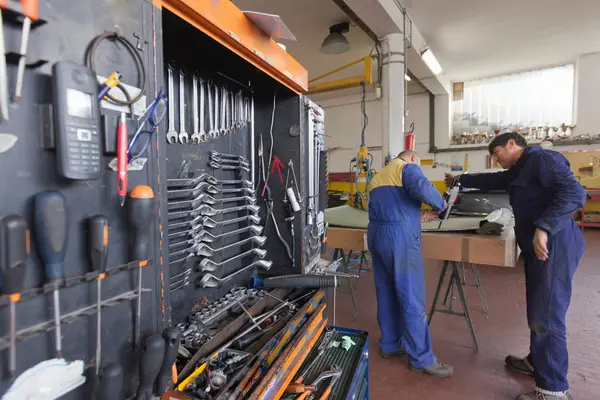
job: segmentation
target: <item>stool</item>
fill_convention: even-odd
[[[430,325],[435,312],[438,312],[452,315],[463,316],[466,320],[473,344],[474,349],[478,351],[478,344],[474,329],[470,315],[459,272],[458,262],[454,261],[444,261],[434,296],[433,303],[428,316],[428,324]],[[448,268],[451,264],[452,269],[446,295],[446,300],[452,287],[456,287],[463,310],[462,312],[457,312],[453,310],[453,303],[451,300],[449,307],[440,309],[436,308],[438,300],[445,278]],[[479,278],[475,278],[478,282]],[[487,310],[487,305],[485,307]]]

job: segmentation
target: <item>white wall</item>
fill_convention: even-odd
[[[576,62],[576,79],[575,102],[575,113],[576,133],[585,134],[597,134],[600,130],[600,53],[595,53],[580,56]]]
[[[329,149],[341,147],[341,149],[330,151],[329,156],[329,172],[347,172],[349,168],[349,162],[357,154],[360,143],[362,120],[359,96],[349,96],[342,98],[337,98],[321,101],[320,105],[325,108],[325,123],[326,145]],[[376,98],[372,92],[366,96],[366,113],[368,117],[368,124],[365,133],[365,142],[374,158],[374,163],[376,170],[383,162],[384,155],[381,149],[382,143],[382,101]],[[407,130],[414,121],[417,150],[421,147],[428,150],[429,124],[429,98],[427,94],[408,95],[408,102],[409,114],[405,122],[405,129]]]

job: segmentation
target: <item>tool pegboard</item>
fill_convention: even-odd
[[[91,398],[98,385],[96,364],[102,369],[109,363],[121,364],[125,394],[133,394],[138,386],[140,351],[145,339],[185,320],[186,316],[208,302],[220,298],[236,286],[247,286],[255,276],[301,273],[307,261],[304,240],[307,222],[307,164],[306,106],[302,97],[153,0],[95,1],[44,0],[38,3],[37,13],[31,14],[17,2],[9,0],[8,9],[1,9],[6,59],[6,96],[0,91],[0,115],[10,117],[1,121],[0,146],[0,200],[4,206],[0,218],[15,214],[24,218],[31,232],[23,286],[19,296],[9,297],[12,280],[4,283],[0,305],[0,320],[10,321],[10,309],[16,310],[16,376],[45,360],[56,358],[55,289],[59,289],[61,356],[68,362],[79,360],[86,382],[61,398],[68,399]],[[105,82],[109,92],[120,104],[102,99],[97,144],[100,149],[98,178],[81,180],[66,179],[57,166],[63,156],[56,150],[63,142],[56,126],[58,110],[53,65],[62,61],[91,66],[99,84]],[[43,231],[52,231],[39,212],[39,193],[51,191],[46,203],[64,199],[66,245],[62,275],[50,283],[42,259],[47,255],[38,241]],[[128,196],[121,207],[117,156],[122,112],[133,159],[128,166]],[[151,214],[140,229],[148,231],[147,261],[135,256],[136,231],[130,224],[138,200],[151,205]],[[0,323],[0,395],[5,393],[14,381],[9,376],[10,323]],[[105,276],[93,270],[91,251],[94,237],[108,247]],[[30,28],[21,95],[15,96],[24,24]],[[101,306],[101,343],[96,344],[98,298]],[[91,218],[95,221],[108,228],[100,235],[91,231]],[[148,201],[148,190],[131,191],[140,184],[150,187],[155,197]],[[61,221],[59,213],[46,213],[53,220]],[[114,86],[118,77],[127,94]],[[101,298],[97,295],[99,276],[101,280]],[[140,100],[127,106],[128,97]],[[141,317],[136,316],[141,295]],[[141,135],[133,137],[142,123]],[[142,291],[137,290],[140,273]]]

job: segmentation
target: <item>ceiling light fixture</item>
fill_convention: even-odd
[[[411,79],[409,75],[407,74],[405,74],[405,80],[407,81],[411,81]]]
[[[435,76],[439,75],[442,71],[442,68],[438,61],[431,50],[431,49],[428,48],[420,54],[423,60],[428,67]]]
[[[323,42],[320,49],[321,52],[327,54],[340,54],[349,51],[351,47],[349,43],[344,34],[349,32],[349,22],[344,22],[333,25],[329,28],[330,32]]]

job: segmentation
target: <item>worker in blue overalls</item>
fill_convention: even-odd
[[[519,372],[534,376],[536,386],[534,391],[517,396],[517,400],[571,400],[567,378],[568,364],[565,318],[571,298],[573,276],[585,249],[583,236],[573,219],[573,214],[583,207],[587,195],[572,173],[568,160],[560,153],[538,147],[528,147],[525,139],[517,133],[505,133],[494,138],[489,147],[489,153],[497,158],[505,171],[485,174],[464,174],[459,177],[462,187],[490,190],[504,189],[508,191],[515,218],[515,234],[524,258],[526,285],[527,316],[530,333],[530,354],[524,358],[509,355],[505,361],[507,366]],[[447,185],[454,178],[448,174],[446,178]]]
[[[421,251],[421,221],[437,219],[437,213],[422,213],[421,208],[422,203],[426,203],[438,211],[445,210],[446,204],[440,193],[427,179],[419,166],[420,162],[418,155],[412,151],[405,151],[392,161],[375,175],[369,187],[369,203],[368,248],[372,255],[377,303],[377,316],[381,333],[380,346],[380,355],[385,358],[409,354],[409,369],[438,377],[450,377],[453,372],[452,367],[441,363],[433,353],[429,329],[425,313],[425,297],[424,264]]]

